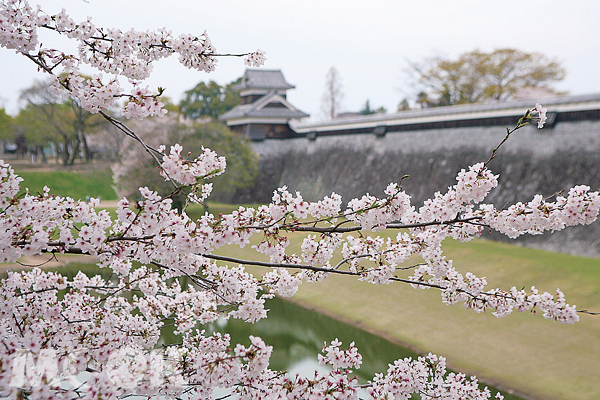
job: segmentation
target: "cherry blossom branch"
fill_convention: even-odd
[[[409,284],[414,287],[419,286],[438,289],[445,292],[463,294],[476,301],[482,302],[485,309],[488,303],[492,309],[495,305],[489,298],[498,298],[501,302],[508,301],[518,303],[519,307],[529,309],[541,304],[537,296],[532,296],[532,299],[527,298],[523,299],[505,292],[497,290],[487,292],[477,291],[472,291],[454,286],[446,286],[439,284],[417,280],[406,279],[393,276],[388,280]],[[211,254],[202,256],[211,259],[245,265],[257,266],[275,268],[283,268],[307,270],[317,272],[363,277],[367,271],[348,271],[336,269],[331,269],[309,265],[281,263],[273,263],[239,259],[237,258]],[[571,312],[571,318],[575,309],[563,308],[559,301],[558,308],[559,314],[563,311],[567,313]],[[556,318],[569,318],[569,316],[556,315]],[[546,312],[549,305],[542,305]],[[528,306],[523,305],[528,302]],[[522,297],[523,291],[520,291]],[[588,312],[581,313],[592,314]]]
[[[51,257],[47,260],[43,262],[36,264],[26,264],[20,261],[17,261],[18,264],[24,267],[40,267],[49,263],[52,261],[57,261],[58,263],[58,260],[55,253],[52,253]]]
[[[117,119],[111,116],[102,110],[96,111],[101,115],[112,125],[127,136],[137,141],[156,162],[159,167],[160,167],[162,163],[159,157],[165,154],[145,143],[144,140],[125,124]],[[24,53],[24,56],[28,58],[36,64],[41,69],[54,77],[53,69],[59,64],[55,64],[51,69],[39,56],[34,56]],[[78,97],[74,95],[68,84],[69,80],[61,79],[57,82],[73,96],[74,100],[78,101]],[[171,179],[166,171],[164,172],[170,182],[172,183],[176,190],[180,190],[180,187]]]
[[[428,222],[407,224],[397,223],[391,223],[385,224],[384,229],[400,229],[419,228],[442,225],[451,225],[459,223],[475,223],[472,221],[477,221],[483,218],[479,216],[474,216],[472,217],[462,218],[458,217],[447,221],[434,221]],[[335,226],[331,227],[297,226],[292,226],[285,225],[278,227],[283,230],[288,229],[292,231],[303,232],[326,233],[347,233],[360,231],[364,229],[362,226],[344,227]],[[252,229],[266,229],[266,227],[254,227],[253,225]]]
[[[529,124],[533,120],[538,122],[538,129],[541,129],[544,125],[547,119],[546,112],[547,114],[547,109],[542,107],[538,102],[533,110],[527,110],[523,117],[520,118],[517,123],[512,129],[506,128],[507,134],[504,138],[492,151],[490,158],[483,164],[483,168],[486,168],[491,161],[495,158],[497,153],[500,148],[510,137],[512,133],[521,128]]]

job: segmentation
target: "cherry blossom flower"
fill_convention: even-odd
[[[544,125],[547,119],[547,109],[542,107],[539,103],[537,103],[532,111],[535,114],[537,114],[538,125],[538,129],[541,129]]]

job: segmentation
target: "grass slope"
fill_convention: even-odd
[[[544,319],[541,315],[515,312],[503,318],[497,318],[489,313],[479,314],[460,305],[444,306],[437,290],[414,289],[405,284],[375,285],[342,276],[333,276],[317,284],[304,284],[291,300],[354,324],[408,346],[421,353],[431,352],[446,356],[449,364],[453,369],[475,375],[500,388],[511,388],[523,395],[537,399],[564,399],[583,400],[600,399],[600,316],[580,314],[581,321],[573,325],[565,325]],[[487,278],[489,288],[509,289],[513,286],[529,288],[535,285],[539,290],[554,293],[557,287],[564,292],[568,303],[577,305],[578,310],[600,311],[600,259],[592,259],[533,249],[480,239],[465,243],[448,239],[442,244],[446,256],[454,261],[455,268],[462,273],[472,272],[478,276]],[[219,253],[244,259],[262,259],[247,245],[244,249],[229,247],[219,249]],[[300,251],[302,234],[292,234],[288,254]],[[230,212],[225,205],[211,206],[211,212]],[[255,273],[264,273],[265,269],[247,268]]]
[[[294,299],[305,305],[319,309],[403,343],[421,352],[432,352],[446,356],[451,367],[468,374],[475,374],[486,381],[501,388],[510,387],[519,392],[540,399],[599,399],[600,393],[600,318],[582,314],[580,323],[566,326],[532,315],[515,313],[500,319],[488,314],[479,315],[459,305],[446,306],[441,303],[439,293],[434,290],[416,290],[406,285],[396,284],[378,286],[342,277],[333,277],[321,283],[303,285]],[[488,286],[507,289],[514,285],[519,287],[536,285],[539,290],[553,292],[558,286],[565,292],[568,302],[578,305],[578,309],[600,310],[600,260],[582,258],[524,248],[482,240],[477,240],[466,244],[444,243],[445,252],[459,271],[469,271],[488,278]]]
[[[85,200],[87,196],[99,198],[103,200],[116,200],[117,196],[112,186],[112,174],[110,170],[102,169],[103,170],[74,172],[60,171],[38,171],[34,172],[26,171],[19,171],[18,173],[24,180],[21,184],[21,188],[29,188],[30,193],[34,194],[43,191],[43,186],[48,186],[51,190],[51,194],[71,197],[76,200],[80,199]]]

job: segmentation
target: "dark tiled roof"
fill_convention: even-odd
[[[241,84],[234,86],[232,90],[240,91],[246,89],[266,89],[285,90],[294,88],[294,86],[286,82],[281,71],[279,70],[247,69],[242,79]]]
[[[509,121],[513,121],[515,117],[522,116],[526,109],[531,109],[537,101],[525,100],[520,101],[473,104],[458,105],[401,111],[391,114],[382,114],[363,116],[358,116],[322,122],[313,122],[301,124],[294,127],[298,132],[351,130],[372,128],[380,125],[391,126],[425,124],[429,124],[441,122],[447,127],[449,121],[475,120],[497,122],[501,125],[506,125],[505,121],[499,118],[510,117]],[[539,102],[548,109],[549,114],[554,113],[600,109],[600,93],[586,95],[564,96],[540,99]]]
[[[295,108],[282,97],[273,92],[271,92],[253,103],[240,105],[237,106],[219,117],[222,120],[229,120],[246,117],[267,118],[286,118],[290,119],[295,118],[303,118],[309,115]]]

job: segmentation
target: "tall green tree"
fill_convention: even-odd
[[[181,113],[187,118],[194,120],[205,117],[216,119],[221,115],[228,111],[240,103],[240,95],[231,88],[241,82],[241,78],[224,86],[222,86],[213,81],[199,83],[192,89],[185,92],[185,96],[179,105]]]
[[[365,104],[361,110],[360,109],[359,114],[363,115],[384,114],[388,111],[382,106],[376,109],[372,108],[371,109],[370,100],[367,99]]]
[[[45,147],[51,144],[56,144],[53,139],[57,138],[51,133],[53,129],[48,127],[45,118],[40,118],[40,108],[29,103],[25,108],[21,109],[18,115],[14,117],[11,129],[13,138],[16,142],[21,141],[28,148],[36,152],[41,157],[42,163],[47,161],[44,151]],[[62,114],[59,110],[57,113]]]
[[[221,156],[225,156],[227,160],[227,167],[225,173],[212,179],[213,190],[209,200],[228,203],[234,202],[238,191],[249,187],[253,184],[258,172],[258,157],[246,139],[230,130],[227,126],[219,122],[198,123],[190,125],[180,123],[174,118],[164,117],[147,119],[139,123],[136,129],[144,141],[150,146],[157,147],[162,144],[179,143],[183,146],[183,154],[189,154],[190,160],[199,156],[205,147],[215,151]],[[147,187],[163,196],[167,196],[174,190],[174,186],[158,174],[156,161],[137,143],[129,139],[122,149],[120,162],[113,167],[113,176],[116,184],[118,195],[134,199],[139,197],[138,187]],[[185,195],[181,193],[173,198],[174,204],[180,209],[183,205]]]
[[[92,114],[81,107],[78,102],[71,99],[64,100],[50,91],[50,82],[44,81],[38,81],[21,93],[21,99],[27,104],[20,112],[22,116],[15,119],[15,130],[24,134],[27,141],[32,143],[36,146],[52,143],[57,151],[57,164],[59,160],[64,165],[72,165],[82,151],[86,161],[90,161],[92,157],[92,152],[88,144],[88,135],[97,131],[105,122],[104,118],[97,114]]]
[[[6,112],[4,108],[0,108],[0,140],[4,140],[11,139],[11,131],[12,117],[8,114]]]
[[[503,101],[512,100],[518,97],[520,92],[530,89],[534,89],[549,94],[560,94],[552,88],[552,84],[564,78],[565,72],[558,61],[549,58],[539,53],[529,53],[514,49],[506,48],[496,50],[488,53],[477,50],[465,53],[456,58],[434,57],[419,63],[412,63],[410,67],[418,92],[415,101],[425,107],[453,105],[493,101]]]

